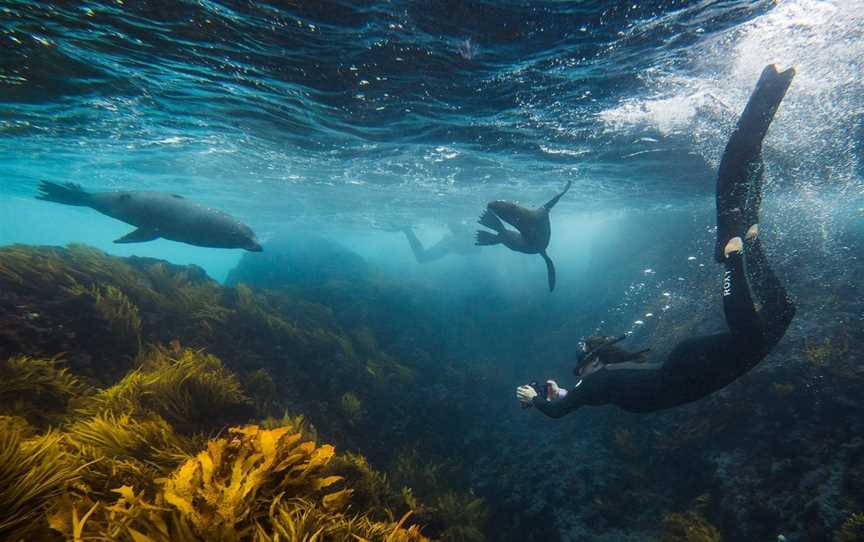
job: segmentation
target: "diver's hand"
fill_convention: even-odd
[[[517,387],[516,392],[516,397],[522,404],[526,406],[531,404],[533,400],[537,395],[537,392],[531,385],[528,384]]]

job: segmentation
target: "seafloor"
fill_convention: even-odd
[[[513,370],[495,365],[495,348],[515,348],[497,329],[518,317],[489,299],[467,312],[446,306],[438,294],[383,279],[358,256],[337,247],[315,260],[275,248],[242,262],[223,287],[197,267],[180,267],[153,259],[112,257],[82,244],[61,248],[18,245],[0,248],[0,540],[201,540],[545,540],[774,541],[781,534],[791,541],[864,541],[864,447],[860,392],[864,371],[855,353],[864,341],[853,285],[864,281],[864,269],[853,266],[832,277],[832,290],[795,284],[799,306],[830,308],[831,319],[800,318],[768,361],[724,391],[695,404],[659,415],[635,416],[609,408],[593,410],[557,429],[579,434],[550,445],[540,417],[519,411],[512,400]],[[654,334],[658,345],[701,329],[699,322],[671,321]],[[551,345],[563,327],[538,324],[524,333],[546,331]],[[715,278],[708,273],[700,287],[712,299]],[[816,263],[801,276],[819,276]]]

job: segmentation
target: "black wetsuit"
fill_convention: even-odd
[[[795,307],[788,299],[786,291],[768,264],[758,237],[744,242],[744,251],[724,257],[723,248],[732,237],[744,239],[747,229],[758,221],[763,169],[761,155],[762,141],[794,74],[792,68],[779,74],[773,66],[768,66],[764,71],[724,151],[717,182],[718,258],[725,266],[721,282],[723,305],[728,332],[688,339],[678,344],[662,364],[636,363],[607,364],[584,378],[560,400],[547,401],[539,395],[533,399],[532,404],[547,416],[558,418],[583,406],[613,404],[631,412],[651,412],[698,400],[726,386],[750,370],[764,358],[784,335],[795,313]]]
[[[426,249],[410,228],[402,229],[405,236],[418,263],[426,263],[440,259],[450,254],[468,254],[477,252],[480,248],[473,245],[473,240],[469,232],[466,228],[455,228],[451,226],[451,232],[447,234],[435,244]]]

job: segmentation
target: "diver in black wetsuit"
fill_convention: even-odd
[[[428,248],[424,247],[411,228],[407,226],[401,230],[404,234],[418,263],[426,263],[440,259],[450,254],[456,254],[465,255],[479,252],[480,248],[474,245],[471,228],[461,223],[451,223],[447,225],[450,231],[436,243]]]
[[[700,399],[726,386],[750,370],[765,357],[784,335],[795,313],[795,308],[766,260],[758,235],[758,215],[761,199],[763,168],[761,153],[762,141],[794,75],[794,68],[780,72],[772,65],[765,68],[725,149],[719,169],[716,193],[717,217],[717,239],[715,259],[725,267],[722,277],[722,300],[728,332],[688,339],[678,344],[663,363],[612,362],[613,345],[625,337],[609,339],[592,348],[583,345],[582,364],[577,373],[580,379],[571,390],[560,389],[555,382],[549,380],[539,394],[536,385],[521,385],[515,393],[524,406],[533,406],[550,417],[558,418],[583,406],[613,404],[630,412],[649,412],[673,407]]]

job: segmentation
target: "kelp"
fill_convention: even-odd
[[[86,393],[88,388],[62,365],[59,358],[44,359],[25,356],[17,356],[0,361],[0,414],[24,416],[31,423],[42,426],[58,421],[65,415],[69,401]]]
[[[142,323],[139,309],[121,290],[109,285],[96,285],[86,288],[79,284],[68,290],[71,294],[90,298],[99,316],[109,324],[109,331],[116,340],[123,343],[134,345],[136,351],[141,349],[141,339]]]
[[[335,515],[324,512],[307,501],[295,500],[292,504],[279,502],[271,510],[269,522],[272,527],[270,532],[259,524],[255,534],[255,542],[304,541],[345,540],[395,542],[417,542],[427,540],[421,533],[417,524],[404,528],[404,524],[411,514],[407,513],[397,522],[379,522],[362,515]]]
[[[403,486],[402,498],[414,513],[420,523],[428,526],[428,531],[436,538],[449,542],[468,542],[481,541],[485,539],[483,532],[490,515],[488,507],[484,500],[469,491],[454,491],[453,488],[460,485],[455,478],[460,469],[460,465],[453,463],[434,462],[423,456],[417,448],[407,448],[400,451],[395,462],[393,470],[393,479]]]
[[[91,415],[106,412],[116,415],[130,414],[140,416],[155,414],[164,419],[180,433],[208,432],[251,417],[254,413],[254,409],[235,375],[224,367],[219,358],[201,351],[188,349],[170,350],[154,346],[141,360],[140,367],[127,374],[120,382],[90,398],[78,408],[82,414]]]
[[[60,495],[77,476],[76,468],[61,447],[62,435],[56,432],[49,432],[44,435],[28,440],[23,440],[21,431],[7,425],[0,433],[0,539],[5,540],[29,539],[31,534],[41,528],[42,524],[39,520],[51,504],[51,499]]]
[[[115,501],[59,498],[49,520],[52,527],[73,540],[105,539],[134,542],[155,542],[204,540],[222,542],[296,540],[390,540],[394,542],[426,540],[416,525],[406,527],[407,513],[399,522],[375,520],[361,508],[351,508],[353,492],[341,476],[332,473],[329,467],[335,451],[330,445],[317,446],[286,427],[271,429],[250,425],[232,428],[226,437],[209,441],[206,448],[158,481],[160,488],[151,500],[133,486],[121,486],[113,491],[117,496]]]
[[[864,540],[864,513],[856,513],[849,516],[840,527],[835,536],[836,542],[856,542]]]
[[[150,495],[155,493],[155,480],[165,476],[194,453],[195,449],[203,442],[199,439],[182,437],[176,434],[168,423],[154,414],[146,418],[138,418],[125,414],[117,416],[110,413],[104,413],[77,420],[68,427],[65,442],[79,464],[88,466],[82,472],[81,476],[86,488],[86,495],[106,499],[116,487],[123,485],[134,486]]]
[[[722,542],[722,538],[718,529],[705,518],[705,512],[708,506],[709,499],[706,493],[695,500],[692,508],[683,512],[677,512],[667,513],[663,519],[663,533],[661,537],[661,542]]]

